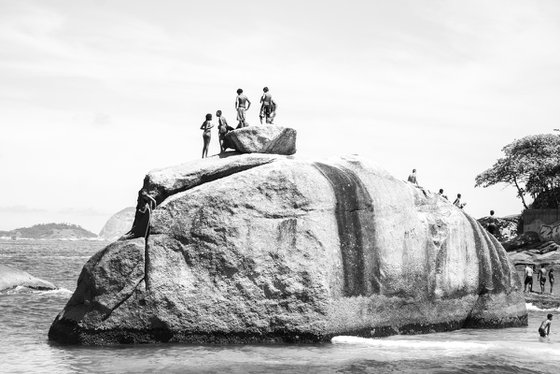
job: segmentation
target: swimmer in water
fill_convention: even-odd
[[[553,316],[552,314],[547,314],[547,319],[542,322],[538,330],[540,336],[538,340],[545,341],[549,340],[550,329]]]

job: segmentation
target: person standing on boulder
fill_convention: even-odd
[[[544,264],[542,264],[541,267],[538,272],[537,276],[537,280],[539,281],[541,292],[541,294],[544,293],[545,288],[546,278],[547,272]]]
[[[219,110],[216,112],[216,116],[218,119],[218,127],[219,141],[220,149],[222,153],[228,148],[229,148],[226,141],[225,140],[225,136],[229,131],[234,130],[231,126],[228,125],[226,119],[222,116],[222,112],[223,111]]]
[[[237,128],[247,127],[248,125],[246,121],[246,117],[245,115],[246,111],[250,108],[251,103],[247,97],[243,93],[243,89],[238,89],[237,92],[238,96],[236,97],[235,106],[237,113],[237,119],[239,122]]]
[[[263,118],[265,118],[265,124],[272,124],[275,114],[276,107],[276,103],[273,101],[270,93],[268,87],[263,87],[263,94],[260,100],[261,106],[259,117],[261,125],[263,122]]]
[[[495,213],[494,210],[490,210],[490,216],[488,220],[488,222],[487,231],[494,236],[497,237],[499,232],[498,230],[498,226],[496,218],[494,216]]]
[[[547,338],[549,337],[551,325],[552,320],[553,316],[552,314],[547,314],[547,319],[543,321],[538,329],[539,334],[540,336],[539,340],[544,341],[546,337]]]
[[[206,116],[205,120],[199,129],[203,130],[203,143],[202,158],[203,158],[207,157],[211,136],[211,127],[212,129],[213,125],[211,122],[212,118],[212,114],[208,113]]]

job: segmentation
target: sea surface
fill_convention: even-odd
[[[349,337],[335,337],[331,344],[262,346],[257,345],[219,346],[199,346],[171,344],[101,347],[60,346],[48,342],[47,333],[51,323],[64,306],[75,288],[78,276],[84,263],[108,243],[92,241],[0,241],[0,263],[26,271],[37,277],[53,282],[62,289],[55,291],[31,291],[23,288],[0,292],[0,373],[478,373],[560,373],[560,311],[555,309],[550,342],[539,342],[536,329],[548,312],[530,306],[529,323],[528,328],[514,328],[495,330],[462,330],[446,333],[373,339]]]

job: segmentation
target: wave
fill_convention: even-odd
[[[17,286],[13,288],[1,291],[0,294],[8,295],[21,294],[27,294],[50,295],[54,295],[69,296],[73,292],[65,288],[60,288],[52,290],[39,290],[23,286]]]
[[[370,338],[366,338],[350,336],[336,336],[331,339],[331,343],[336,344],[343,344],[364,345],[369,347],[386,348],[402,348],[424,350],[443,350],[447,351],[454,350],[464,350],[470,352],[474,350],[486,350],[490,346],[486,343],[473,342],[467,341],[437,341],[423,340],[401,339]]]
[[[526,308],[528,311],[551,312],[560,312],[560,307],[556,308],[543,309],[539,308],[531,303],[526,303]]]

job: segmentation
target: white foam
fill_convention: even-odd
[[[542,309],[535,306],[531,303],[526,303],[526,307],[528,311],[535,311],[554,312],[560,312],[560,307],[558,308]]]
[[[372,347],[385,348],[402,348],[424,350],[444,350],[448,351],[453,350],[478,350],[476,351],[485,350],[489,347],[489,344],[476,342],[464,341],[435,341],[423,340],[401,339],[369,338],[365,338],[350,336],[336,336],[331,339],[332,344],[341,344],[364,345]]]

